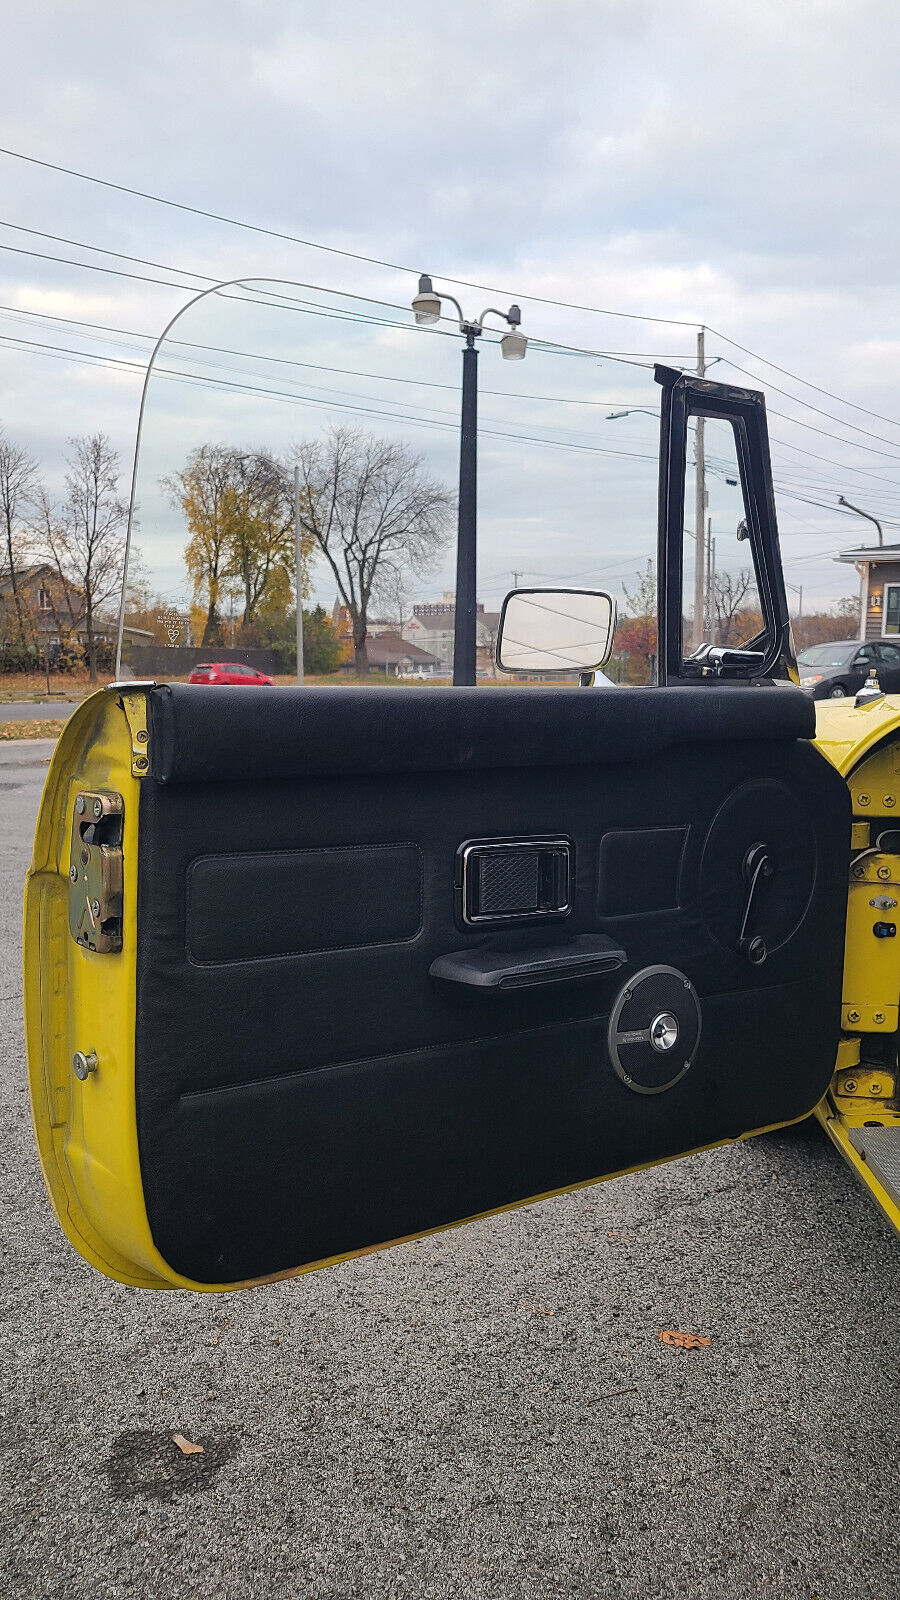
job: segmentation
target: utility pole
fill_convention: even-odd
[[[714,590],[715,578],[715,540],[712,535],[712,519],[710,515],[707,519],[706,550],[705,625],[709,633],[709,639],[711,643],[715,643],[714,622],[715,598]]]
[[[693,646],[695,650],[704,642],[704,602],[706,591],[705,573],[706,499],[704,417],[696,416],[695,423],[695,552]],[[701,325],[697,334],[697,376],[705,377],[705,327]]]
[[[513,584],[513,588],[518,590],[520,576],[523,575],[522,570],[512,570]]]
[[[294,490],[294,502],[293,506],[296,568],[296,635],[297,679],[298,687],[304,684],[302,588],[300,494],[300,478],[299,467],[295,465],[293,482]]]

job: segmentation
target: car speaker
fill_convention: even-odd
[[[629,1089],[641,1094],[658,1094],[674,1086],[687,1072],[695,1059],[700,1037],[702,1020],[699,999],[689,979],[681,972],[669,966],[658,965],[644,968],[629,979],[619,992],[611,1010],[608,1027],[608,1046],[611,1063],[618,1076]]]

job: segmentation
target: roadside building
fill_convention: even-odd
[[[416,645],[405,640],[396,632],[380,632],[374,635],[371,631],[367,634],[366,649],[370,670],[389,676],[401,677],[410,676],[432,677],[440,675],[440,664],[434,656]],[[352,655],[341,662],[339,670],[346,673],[354,670],[354,661]]]
[[[86,648],[88,644],[85,595],[78,587],[63,579],[50,563],[36,563],[31,565],[0,572],[0,651],[11,647],[24,648],[38,660],[53,663],[61,653],[75,646]],[[93,616],[94,638],[98,645],[113,646],[117,635],[118,619],[106,609]],[[124,633],[127,643],[150,644],[154,637],[152,631],[126,626]]]
[[[445,594],[440,601],[419,603],[413,606],[411,618],[404,624],[404,634],[436,657],[441,664],[441,673],[447,677],[453,672],[455,608],[454,598],[451,592]],[[495,674],[494,659],[499,613],[486,611],[484,604],[479,602],[476,608],[476,663],[478,673],[483,676]]]
[[[841,552],[835,559],[839,562],[854,565],[860,577],[860,619],[859,638],[865,640],[900,636],[900,544],[856,548]]]

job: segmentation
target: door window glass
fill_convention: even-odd
[[[900,585],[892,584],[884,586],[884,615],[883,630],[886,635],[900,635]]]
[[[730,421],[720,418],[697,416],[691,425],[694,471],[688,466],[683,545],[683,653],[687,659],[703,645],[745,649],[764,627],[755,564],[749,535],[747,511],[741,484],[734,429]]]

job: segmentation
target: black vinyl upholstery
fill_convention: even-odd
[[[171,685],[151,692],[151,776],[141,787],[136,1052],[139,1146],[149,1221],[158,1248],[173,1268],[195,1281],[230,1283],[289,1270],[801,1115],[817,1102],[829,1081],[838,1034],[850,806],[846,784],[808,742],[813,707],[794,690],[702,687],[660,690],[260,689]],[[572,910],[561,922],[490,930],[461,928],[453,886],[457,850],[466,839],[565,836],[573,842]],[[633,1094],[609,1066],[605,1028],[613,998],[629,974],[657,962],[676,967],[694,983],[704,1015],[700,1049],[684,1079],[658,1097]],[[471,945],[514,950],[601,933],[628,952],[626,968],[588,981],[471,999],[428,977],[435,958]],[[773,953],[755,968],[735,950],[745,894],[740,866],[756,825],[772,835],[780,867],[755,911]]]

